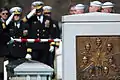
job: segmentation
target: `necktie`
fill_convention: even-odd
[[[41,15],[42,16],[37,16],[38,22],[39,20],[42,24],[43,20],[43,16]]]
[[[19,23],[15,22],[14,25],[18,28],[20,28],[20,23],[18,22]]]

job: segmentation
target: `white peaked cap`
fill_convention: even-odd
[[[111,2],[105,2],[104,4],[103,2],[102,8],[107,8],[114,7],[114,4]]]
[[[84,9],[86,7],[82,4],[77,4],[75,7],[76,10],[80,9]]]
[[[36,1],[31,4],[34,6],[39,5],[43,5],[45,4],[41,1]]]
[[[13,7],[10,9],[10,13],[12,13],[16,11],[21,12],[22,12],[22,8],[18,7]]]
[[[103,4],[99,1],[92,1],[94,2],[90,2],[90,6],[96,6],[101,7],[102,5]]]
[[[50,6],[45,6],[44,5],[43,10],[52,10],[52,7]]]

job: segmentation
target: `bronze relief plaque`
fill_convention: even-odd
[[[77,76],[77,80],[120,80],[120,36],[101,36],[103,37],[99,36],[77,36],[76,39],[76,68]]]

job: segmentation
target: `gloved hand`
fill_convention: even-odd
[[[14,14],[13,12],[12,14],[6,21],[6,25],[7,25],[12,21]]]
[[[27,16],[28,19],[32,17],[36,11],[36,9],[33,9]]]
[[[32,59],[32,56],[30,54],[26,54],[25,58],[28,59]]]
[[[11,36],[10,38],[11,40],[6,44],[11,44],[15,41],[14,40]]]
[[[23,30],[23,36],[27,36],[28,34],[28,30]]]
[[[50,46],[50,47],[49,51],[52,52],[54,51],[54,46]]]

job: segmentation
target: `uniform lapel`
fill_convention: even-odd
[[[40,16],[36,16],[37,19],[42,25],[44,21],[44,16],[42,15]]]
[[[46,23],[45,22],[45,16],[43,14],[43,23],[42,24]]]
[[[15,27],[14,25],[15,33],[16,34],[18,34],[21,29],[21,23],[21,21],[18,26],[18,22]],[[19,29],[18,27],[19,25]]]

